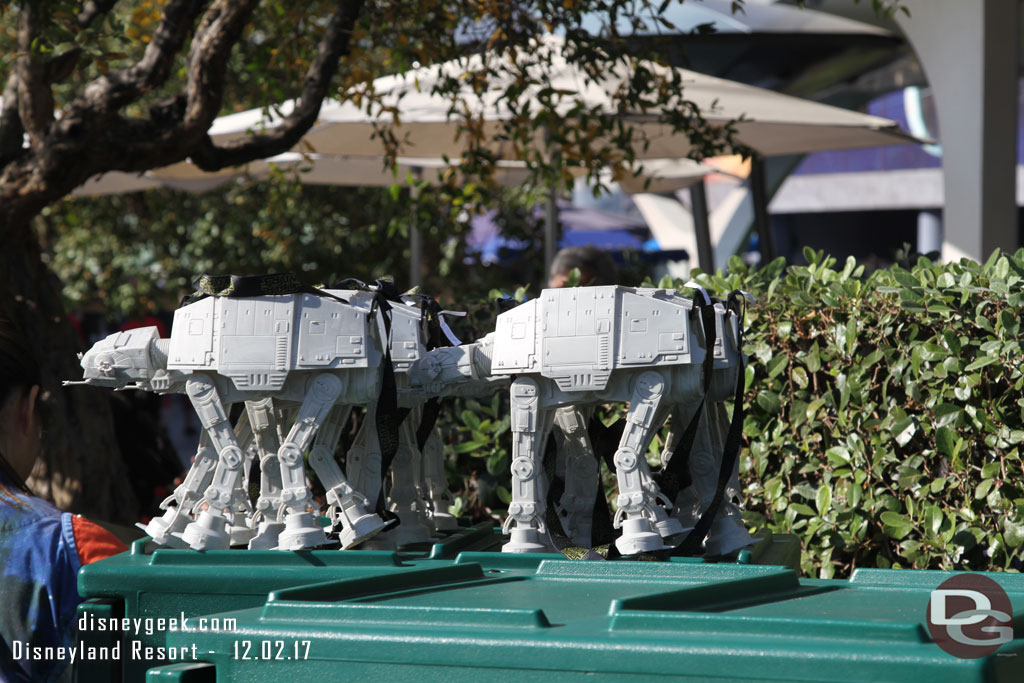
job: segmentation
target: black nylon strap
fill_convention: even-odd
[[[688,477],[689,459],[703,412],[704,405],[709,392],[714,365],[714,349],[717,339],[716,319],[713,301],[705,301],[701,299],[695,301],[698,308],[705,336],[706,353],[703,362],[703,395],[696,411],[687,425],[681,437],[671,440],[666,449],[670,457],[656,477],[660,490],[673,504],[682,488],[682,484]]]
[[[374,294],[371,314],[379,308],[385,329],[382,381],[375,417],[377,438],[381,451],[381,471],[375,512],[389,523],[388,529],[398,525],[398,518],[385,507],[384,483],[398,449],[399,443],[399,431],[402,421],[407,417],[409,410],[399,408],[397,400],[397,389],[390,347],[392,321],[391,319],[392,301],[402,301],[391,277],[377,279],[372,287],[355,278],[346,279],[334,285],[333,289],[351,289],[370,292]]]
[[[741,292],[735,291],[728,296],[727,309],[736,312],[738,319],[738,332],[737,336],[738,358],[737,374],[733,413],[723,453],[715,495],[695,526],[683,541],[671,552],[672,556],[697,554],[724,499],[727,486],[739,454],[744,418],[743,398],[745,383],[745,370],[742,353],[743,339],[744,304],[745,298]]]
[[[361,282],[353,280],[345,283],[354,282],[374,292],[374,309],[379,307],[385,330],[382,385],[376,412],[376,429],[381,452],[381,477],[379,486],[376,512],[386,518],[390,516],[384,505],[384,483],[399,446],[399,430],[402,422],[408,414],[408,409],[399,409],[397,398],[397,387],[390,347],[392,321],[390,301],[398,299],[398,293],[392,281],[385,279],[375,281],[376,289],[371,289]]]
[[[427,336],[425,342],[425,351],[430,351],[445,346],[450,346],[446,337],[442,334],[441,325],[441,305],[432,297],[419,293],[405,296],[412,296],[419,300],[423,318],[426,323]],[[417,446],[422,451],[437,421],[440,410],[440,397],[434,397],[426,401],[423,406],[421,421],[417,428],[416,434]]]
[[[300,281],[294,273],[286,272],[285,273],[243,276],[235,275],[215,275],[205,274],[198,276],[193,282],[195,293],[183,297],[180,306],[184,306],[211,296],[234,298],[305,293],[337,300],[344,303],[348,302],[323,290],[311,286]]]
[[[614,456],[620,442],[626,423],[623,418],[607,428],[597,417],[592,417],[588,425],[588,432],[599,472],[602,461],[611,473],[615,473]],[[594,514],[592,522],[592,546],[599,546],[611,544],[615,537],[612,515],[599,474],[599,484],[594,503]]]
[[[256,509],[256,505],[261,491],[261,457],[258,453],[250,466],[249,477],[247,484],[247,493],[249,501],[253,509]]]
[[[588,425],[588,432],[594,452],[600,461],[603,461],[610,471],[615,472],[614,455],[618,448],[626,423],[625,419],[621,419],[609,427],[604,425],[598,418],[592,417]]]
[[[423,406],[422,417],[420,424],[417,429],[416,436],[418,449],[422,451],[433,430],[440,412],[440,400],[437,396],[425,402]]]

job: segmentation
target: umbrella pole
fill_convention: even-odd
[[[705,186],[703,178],[690,187],[691,208],[693,217],[697,250],[697,264],[703,272],[714,273],[714,262],[713,247],[711,242],[709,216]]]
[[[414,210],[410,218],[410,266],[409,279],[410,287],[420,286],[421,282],[422,256],[422,239],[421,234],[416,224],[416,212]]]
[[[554,259],[558,240],[557,191],[552,186],[549,190],[545,205],[544,256],[544,272],[542,275],[542,280],[546,285],[550,272],[551,265]]]
[[[422,236],[417,224],[418,215],[417,202],[419,191],[418,184],[413,184],[410,189],[411,207],[410,220],[410,260],[409,283],[410,287],[415,287],[422,284],[422,261],[423,251]],[[422,169],[416,166],[412,172],[417,182],[421,179]]]
[[[546,287],[549,279],[551,266],[554,260],[558,241],[558,225],[557,192],[556,186],[553,182],[549,185],[545,205],[544,240],[544,271],[540,277],[544,287]],[[561,161],[560,153],[556,145],[551,143],[552,135],[550,130],[545,124],[542,129],[545,146],[545,160],[549,162],[557,160]]]
[[[774,258],[776,251],[773,238],[768,210],[767,187],[763,157],[756,154],[751,159],[750,183],[754,210],[754,224],[759,237],[762,265],[766,265]]]

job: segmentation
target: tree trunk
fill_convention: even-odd
[[[137,521],[138,503],[130,485],[113,430],[109,402],[103,391],[92,387],[61,387],[61,380],[81,378],[81,370],[76,357],[79,344],[76,334],[64,310],[58,280],[42,261],[38,245],[27,223],[19,225],[4,224],[5,244],[0,254],[0,309],[25,335],[43,374],[42,411],[44,433],[42,454],[28,483],[37,495],[53,502],[60,508],[110,522],[131,523]]]

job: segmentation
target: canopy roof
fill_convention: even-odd
[[[665,120],[687,101],[695,103],[706,120],[717,125],[736,121],[737,140],[765,156],[919,142],[892,121],[677,68],[684,89],[664,109],[619,112],[614,94],[633,73],[622,64],[597,81],[561,56],[563,40],[550,34],[537,39],[535,52],[546,51],[551,65],[544,67],[545,80],[540,80],[540,66],[526,65],[525,71],[544,83],[528,89],[519,104],[535,114],[540,106],[527,100],[536,97],[542,87],[562,94],[555,109],[563,116],[582,103],[590,111],[622,117],[642,134],[634,152],[638,158],[681,158],[694,151],[688,136],[675,133]],[[487,53],[376,79],[373,90],[383,94],[382,109],[397,112],[396,136],[401,140],[400,154],[419,157],[458,156],[466,146],[458,119],[449,121],[453,106],[451,98],[431,93],[444,78],[460,81],[461,107],[482,119],[485,145],[500,158],[515,158],[515,152],[501,134],[503,122],[515,115],[502,97],[518,70],[502,66],[510,63],[507,56]],[[349,101],[326,100],[317,124],[304,139],[317,153],[372,157],[383,152],[382,142],[373,135],[378,127],[389,122],[393,116],[378,108],[371,114]],[[284,102],[277,113],[266,114],[261,108],[219,118],[209,132],[215,140],[227,140],[264,127],[272,127],[293,109],[293,101]],[[481,70],[486,63],[504,72],[484,93],[475,94],[466,75]],[[666,77],[673,68],[646,62],[643,66]],[[543,145],[540,133],[534,144]]]

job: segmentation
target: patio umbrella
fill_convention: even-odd
[[[222,174],[211,174],[177,178],[173,177],[160,177],[149,172],[138,174],[115,171],[111,171],[91,178],[72,192],[73,196],[97,196],[135,192],[157,188],[165,188],[188,192],[200,193],[213,190],[238,176],[238,172]]]
[[[209,174],[188,161],[156,169],[146,175],[154,181],[175,182],[200,181],[216,178],[259,177],[269,172],[272,166],[285,169],[301,170],[300,180],[307,184],[350,186],[389,186],[402,183],[411,175],[416,179],[431,182],[453,166],[441,158],[398,157],[393,165],[381,156],[367,157],[290,152],[252,162],[241,167],[231,167]],[[524,163],[518,162],[498,162],[494,179],[501,185],[510,186],[521,184],[530,177]]]
[[[590,109],[621,117],[635,129],[639,138],[635,151],[637,158],[684,158],[693,148],[687,136],[675,133],[664,117],[684,99],[694,102],[708,122],[720,124],[736,121],[737,140],[764,156],[903,143],[917,141],[890,120],[829,106],[685,70],[677,70],[684,86],[677,102],[668,104],[662,111],[619,112],[612,95],[631,74],[623,65],[596,81],[561,56],[562,39],[547,34],[536,39],[536,51],[548,51],[544,85],[560,92],[573,93],[555,107],[564,115],[581,102]],[[430,93],[433,85],[452,77],[462,82],[466,109],[484,120],[484,145],[499,158],[514,160],[515,152],[499,133],[512,113],[500,97],[506,83],[499,82],[478,96],[463,74],[481,68],[486,60],[501,60],[503,56],[490,52],[374,80],[374,91],[383,94],[382,105],[399,112],[400,124],[395,126],[401,153],[421,157],[459,156],[465,147],[458,121],[450,121],[451,99]],[[382,143],[373,136],[377,127],[390,116],[367,112],[350,101],[325,101],[318,122],[303,140],[319,154],[380,155]],[[274,111],[252,110],[219,118],[209,132],[217,143],[256,129],[273,126],[294,107],[289,100]],[[671,68],[647,62],[644,67],[662,75]],[[540,132],[533,144],[542,149],[545,143]],[[554,252],[551,236],[548,253]]]
[[[684,91],[661,111],[618,112],[612,95],[631,74],[623,67],[611,71],[600,82],[589,78],[577,67],[560,56],[563,40],[548,34],[537,39],[537,50],[550,51],[551,66],[545,69],[545,87],[571,94],[556,108],[565,115],[578,103],[624,118],[651,145],[633,150],[638,158],[683,158],[693,149],[687,136],[674,133],[663,116],[685,99],[695,103],[707,121],[718,124],[744,119],[735,124],[738,141],[766,156],[855,147],[867,147],[918,141],[890,120],[846,110],[678,68]],[[395,128],[402,154],[419,157],[458,156],[465,147],[458,121],[449,121],[450,99],[429,92],[443,79],[456,78],[465,83],[459,96],[464,98],[470,111],[483,118],[489,148],[501,158],[510,158],[514,151],[497,135],[512,114],[500,97],[508,82],[498,82],[478,97],[462,74],[482,68],[485,59],[499,58],[490,52],[374,80],[374,90],[383,94],[382,106],[398,110],[400,122]],[[389,116],[369,113],[350,101],[325,100],[317,123],[304,139],[317,153],[372,157],[382,152],[380,141],[374,137],[375,127]],[[215,142],[229,140],[256,128],[271,127],[293,108],[292,100],[279,106],[280,114],[255,109],[217,119],[209,132]],[[646,62],[642,65],[658,74],[673,68]]]

